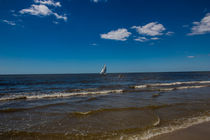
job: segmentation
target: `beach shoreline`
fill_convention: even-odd
[[[200,139],[205,140],[209,140],[210,136],[210,121],[207,121],[209,122],[205,122],[200,124],[193,125],[187,128],[180,129],[169,133],[159,135],[154,137],[148,140],[198,140]]]
[[[0,139],[85,139],[89,140],[96,139],[138,139],[146,140],[160,137],[177,132],[176,130],[186,130],[183,128],[188,128],[195,125],[210,121],[210,72],[208,73],[152,73],[146,74],[138,73],[120,74],[123,76],[119,78],[119,74],[109,74],[102,76],[98,74],[92,75],[87,74],[77,75],[32,75],[10,76],[0,76],[1,81],[0,98]]]

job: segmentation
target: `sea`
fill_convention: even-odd
[[[35,139],[40,140],[98,140],[102,139],[117,140],[147,140],[155,136],[191,126],[197,124],[210,121],[210,72],[165,72],[161,73],[109,73],[105,75],[95,74],[49,74],[31,75],[0,75],[0,139],[25,140]]]

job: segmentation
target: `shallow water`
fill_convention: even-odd
[[[210,72],[181,72],[179,73],[141,73],[107,74],[105,77],[98,74],[75,74],[53,75],[5,75],[0,76],[0,139],[8,139],[12,138],[17,139],[148,139],[156,135],[169,132],[195,124],[210,120]]]

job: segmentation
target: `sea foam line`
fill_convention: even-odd
[[[164,92],[176,90],[190,89],[202,88],[206,87],[210,87],[210,85],[202,85],[200,86],[182,86],[178,87],[166,88],[162,88],[148,89],[148,91],[157,91]],[[143,88],[139,88],[137,89],[141,89]]]
[[[117,93],[121,93],[124,91],[122,90],[118,89],[120,90],[112,90],[96,91],[77,92],[67,93],[56,93],[50,94],[34,95],[27,95],[29,96],[24,95],[12,96],[4,97],[0,98],[0,101],[10,100],[25,99],[35,99],[50,98],[63,98],[73,96],[78,96],[89,95],[102,94]]]
[[[209,85],[203,85],[201,86],[184,86],[172,88],[167,88],[163,89],[165,88],[160,89],[160,91],[169,91],[176,90],[189,89],[196,88],[194,89],[199,88],[209,87],[207,86]]]
[[[166,83],[162,83],[150,84],[146,84],[134,86],[134,88],[145,88],[149,87],[164,86],[170,86],[175,85],[190,84],[209,84],[210,82],[210,81],[189,81],[187,82],[178,82]]]

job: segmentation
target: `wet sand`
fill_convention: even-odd
[[[205,122],[207,123],[204,123],[192,126],[188,128],[178,130],[171,133],[169,133],[157,136],[149,140],[210,140],[210,122]]]

